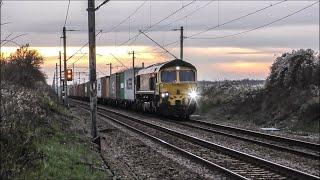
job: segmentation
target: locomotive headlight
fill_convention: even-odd
[[[169,93],[167,92],[163,92],[162,94],[161,92],[161,97],[164,98],[169,96]]]
[[[197,92],[193,90],[194,91],[189,92],[188,95],[193,99],[194,99],[198,96]]]

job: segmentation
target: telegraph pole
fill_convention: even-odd
[[[2,4],[3,4],[2,0],[0,0],[0,60],[2,57],[2,49],[1,48],[2,44],[1,46],[2,42],[2,24],[1,26],[2,22]],[[1,66],[0,68],[0,73],[1,71]],[[2,97],[2,94],[0,93],[1,94],[0,97]]]
[[[55,82],[56,84],[55,79],[56,75],[54,71],[54,73],[52,85],[52,89],[55,89]]]
[[[63,86],[62,77],[62,73],[61,75],[62,71],[61,68],[62,70],[62,65],[61,61],[62,61],[61,55],[61,51],[59,51],[59,67],[60,71],[59,69],[60,73],[59,71],[60,77],[59,75],[60,80],[60,84],[59,88],[60,94],[60,99],[62,102],[62,84]]]
[[[67,107],[69,106],[68,101],[67,86],[67,64],[66,60],[67,62],[66,57],[66,29],[67,28],[63,27],[63,38],[64,54],[64,102]]]
[[[183,33],[184,29],[182,25],[180,28],[181,29],[174,29],[172,30],[176,31],[180,30],[180,60],[183,60],[183,43],[184,37]]]
[[[92,121],[91,128],[91,134],[93,139],[96,140],[97,136],[96,118],[97,108],[97,103],[96,76],[96,49],[95,28],[95,5],[94,0],[88,0],[88,10],[87,8],[88,14],[88,25],[89,35],[88,33],[89,39],[89,71],[90,91],[90,98],[91,118],[91,123]]]
[[[80,71],[79,73],[78,76],[79,74],[78,82],[80,85]]]
[[[2,60],[2,48],[1,50],[2,42],[2,25],[1,27],[2,21],[2,4],[3,4],[2,0],[0,0],[0,63],[3,63],[1,62]],[[1,88],[1,84],[2,78],[1,80],[2,74],[2,66],[1,64],[0,71],[0,86]],[[2,105],[2,92],[0,92],[0,102]],[[2,108],[0,108],[0,112],[1,116],[3,114],[2,112]]]
[[[132,54],[132,61],[133,75],[134,79],[133,77],[133,83],[134,97],[134,101],[135,99],[135,92],[136,94],[135,89],[135,52],[133,51],[128,53],[131,54]]]
[[[58,65],[56,62],[56,72],[55,73],[56,77],[55,84],[56,82],[55,86],[55,90],[58,95]]]
[[[74,62],[72,68],[73,68],[72,71],[75,76],[74,66]],[[73,76],[73,86],[75,83],[75,78]]]
[[[180,59],[183,60],[183,41],[184,37],[183,34],[184,29],[182,25],[180,28]]]
[[[111,62],[105,65],[109,65],[110,69],[109,67],[109,74],[111,77],[112,69],[112,63]]]

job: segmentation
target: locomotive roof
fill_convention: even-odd
[[[185,61],[183,61],[179,59],[174,59],[176,60],[168,61],[151,65],[138,71],[137,75],[145,74],[156,73],[165,68],[179,66],[184,67],[188,67],[193,69],[196,70],[195,66]]]

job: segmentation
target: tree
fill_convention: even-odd
[[[41,82],[45,82],[45,76],[40,70],[40,68],[43,63],[44,58],[39,54],[37,50],[31,50],[29,49],[29,45],[27,43],[27,45],[20,47],[16,52],[12,54],[3,62],[2,63],[3,67],[1,77],[2,75],[2,80],[6,81],[8,83],[12,83],[24,86],[25,87],[32,87],[36,84],[34,83],[41,81]]]

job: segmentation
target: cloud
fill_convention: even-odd
[[[319,49],[319,6],[315,5],[313,7],[273,25],[239,36],[212,40],[184,39],[184,58],[197,66],[200,79],[229,79],[249,77],[263,79],[267,74],[269,65],[271,65],[276,56],[293,49],[306,48]],[[133,50],[140,52],[137,56],[137,65],[143,62],[147,65],[173,58],[166,54],[157,53],[153,54],[142,53],[146,51],[163,51],[152,42],[141,34],[132,44],[128,43],[125,47],[113,48],[136,34],[139,29],[145,29],[191,1],[156,1],[148,2],[132,17],[117,28],[115,32],[105,33],[120,22],[141,5],[142,1],[111,1],[96,13],[96,31],[103,29],[103,33],[97,37],[97,53],[105,55],[96,59],[99,71],[106,72],[108,67],[104,64],[111,62],[118,65],[118,62],[108,54],[112,53],[123,61],[126,66],[131,66],[131,57],[127,52]],[[62,44],[60,38],[66,10],[67,1],[4,1],[2,16],[2,20],[13,22],[2,27],[2,36],[12,33],[16,34],[28,32],[26,36],[21,37],[16,41],[22,44],[29,43],[38,49],[47,57],[43,68],[50,78]],[[208,1],[196,1],[188,7],[154,27],[154,31],[147,34],[162,45],[179,40],[179,32],[170,30],[181,26],[185,28],[184,36],[189,36],[200,31],[223,23],[278,2],[279,1],[220,1],[218,16],[218,3],[214,2],[199,11],[168,26],[166,25],[204,5]],[[255,14],[205,33],[197,37],[218,37],[236,33],[262,25],[295,11],[314,2],[312,1],[287,1]],[[80,30],[75,32],[67,32],[68,57],[74,53],[77,49],[88,41],[86,1],[71,1],[70,11],[67,23],[67,29]],[[166,47],[175,54],[179,55],[179,43]],[[88,57],[81,60],[81,66],[87,67]],[[87,53],[87,47],[82,51]],[[84,67],[81,71],[88,71]]]

